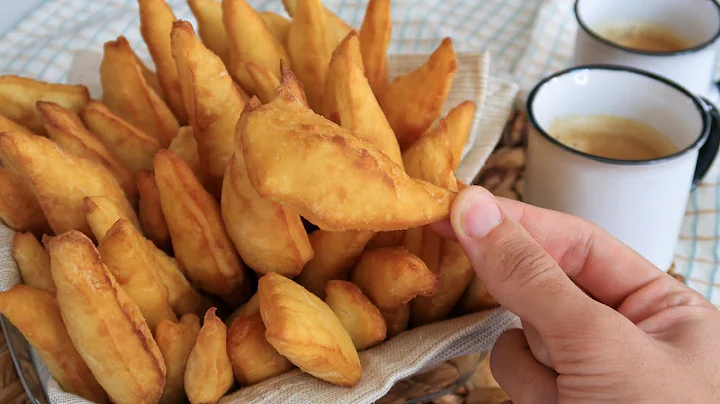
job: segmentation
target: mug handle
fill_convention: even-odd
[[[710,115],[710,132],[708,138],[705,143],[700,149],[698,155],[698,159],[693,179],[693,188],[702,180],[709,170],[718,153],[720,146],[720,112],[714,104],[702,97],[700,97],[707,108]]]

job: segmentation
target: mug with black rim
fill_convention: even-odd
[[[689,193],[693,186],[708,170],[717,153],[720,142],[720,116],[712,105],[671,80],[642,70],[626,67],[603,65],[587,65],[562,71],[542,80],[530,93],[527,102],[527,111],[531,127],[528,143],[525,201],[533,205],[571,214],[593,222],[638,252],[663,271],[671,267]],[[583,116],[614,116],[648,125],[674,145],[670,154],[644,160],[611,158],[590,154],[561,142],[551,135],[550,128],[556,120]]]
[[[574,12],[578,25],[576,37],[573,66],[593,64],[608,64],[632,67],[648,71],[675,81],[695,94],[708,98],[714,102],[719,102],[718,86],[712,82],[716,58],[717,43],[720,36],[720,4],[715,0],[575,0]],[[625,42],[609,37],[607,28],[613,24],[617,26],[627,25],[628,30],[640,30],[644,26],[666,29],[672,34],[683,39],[683,47],[669,49],[632,47]]]

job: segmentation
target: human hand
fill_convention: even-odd
[[[491,354],[491,368],[494,376],[515,404],[538,403],[715,403],[720,401],[720,312],[702,296],[658,269],[631,249],[590,223],[571,216],[534,207],[515,201],[496,198],[480,187],[469,187],[460,193],[453,205],[450,222],[436,223],[435,230],[447,236],[454,235],[464,248],[479,278],[500,304],[519,316],[523,323],[523,330],[509,330],[499,338]]]

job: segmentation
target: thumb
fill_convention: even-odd
[[[519,223],[506,214],[497,199],[485,189],[475,186],[462,190],[454,203],[451,214],[451,223],[457,238],[471,262],[475,271],[490,293],[502,305],[536,328],[541,334],[576,330],[579,325],[589,323],[599,309],[598,304],[582,292],[569,278],[551,257],[526,231]]]

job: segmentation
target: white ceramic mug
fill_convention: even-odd
[[[661,269],[668,270],[672,262],[689,193],[695,181],[705,174],[716,154],[720,137],[716,127],[720,118],[713,107],[674,82],[650,73],[626,67],[595,65],[568,69],[542,80],[530,94],[527,103],[528,116],[532,127],[528,141],[525,201],[534,205],[571,214],[592,221],[635,250]],[[550,136],[547,131],[553,119],[581,115],[615,115],[646,123],[671,140],[679,151],[671,155],[651,160],[617,160],[590,155],[570,148]]]
[[[717,87],[712,81],[716,55],[717,41],[720,36],[720,5],[714,0],[575,0],[575,14],[578,24],[574,57],[574,66],[593,64],[609,64],[633,67],[655,73],[675,81],[696,94],[710,98],[714,101],[718,100]],[[681,35],[692,43],[692,47],[678,51],[666,52],[643,51],[626,47],[602,37],[598,32],[600,26],[615,22],[647,22],[664,26]]]

